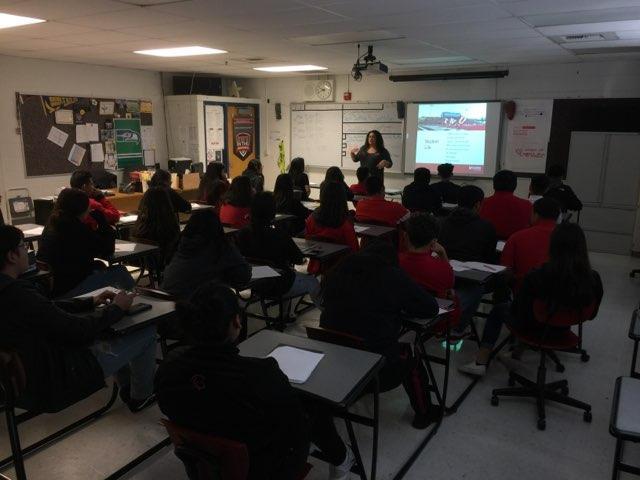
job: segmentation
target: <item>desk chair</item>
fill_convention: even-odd
[[[640,341],[640,321],[638,321],[640,306],[633,311],[628,335],[634,342],[634,346],[631,367],[630,372],[630,376],[634,378],[640,378],[640,373],[636,370],[638,350],[638,346]]]
[[[28,189],[20,188],[16,189],[11,189],[7,190],[7,211],[9,215],[11,224],[16,225],[31,223],[35,223],[35,213],[34,204]]]
[[[561,351],[574,348],[578,345],[579,338],[569,328],[594,317],[597,310],[596,305],[592,304],[577,311],[561,307],[555,311],[548,311],[546,300],[536,299],[533,305],[533,315],[539,325],[532,328],[517,328],[507,325],[511,332],[519,341],[540,352],[537,380],[532,381],[512,371],[509,374],[509,385],[513,388],[494,389],[492,393],[491,404],[497,407],[500,396],[521,397],[532,397],[536,399],[538,415],[537,427],[541,430],[546,429],[545,401],[552,401],[584,410],[583,418],[585,422],[592,422],[591,405],[568,396],[569,390],[567,380],[563,380],[546,383],[546,358],[555,351]],[[517,381],[523,387],[513,387]]]
[[[612,480],[618,480],[620,471],[640,476],[640,468],[623,462],[623,453],[626,440],[636,443],[640,442],[640,415],[638,411],[638,398],[640,398],[640,379],[629,377],[618,377],[616,381],[612,405],[609,431],[616,439],[616,445],[614,457]]]
[[[311,259],[308,263],[317,262],[318,266],[318,271],[313,274],[317,276],[321,275],[325,275],[331,271],[344,257],[353,253],[349,250],[346,250],[345,252],[335,256],[329,260],[325,260],[321,262],[319,260]],[[326,237],[319,235],[315,235],[313,236],[307,237],[308,240],[333,244],[341,244],[337,242],[332,238]]]
[[[249,454],[246,445],[237,441],[194,431],[176,424],[163,418],[162,423],[165,427],[174,446],[174,453],[183,463],[189,479],[194,480],[246,480],[249,472]],[[307,464],[296,479],[303,480],[311,469],[311,465]]]

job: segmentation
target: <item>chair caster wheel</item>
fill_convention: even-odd
[[[539,419],[537,423],[537,426],[539,430],[545,430],[546,428],[546,420],[544,419]]]
[[[510,387],[514,387],[516,384],[515,380],[510,376],[508,380],[508,384]]]
[[[587,362],[590,360],[590,355],[586,353],[583,353],[581,356],[581,361],[586,363]]]
[[[561,393],[562,395],[567,396],[569,395],[569,389],[566,387],[561,389]]]
[[[592,421],[592,412],[590,411],[585,411],[583,415],[583,420],[588,423],[591,423]]]
[[[555,368],[556,372],[557,372],[561,373],[565,371],[565,369],[564,365],[556,365],[556,370]]]
[[[499,404],[499,398],[496,396],[492,396],[491,401],[491,405],[494,406],[498,406]]]

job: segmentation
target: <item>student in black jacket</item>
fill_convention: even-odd
[[[430,185],[440,196],[443,203],[456,204],[458,203],[458,194],[460,189],[459,185],[455,184],[450,180],[453,175],[454,166],[449,163],[439,164],[437,168],[439,176],[441,180]]]
[[[429,169],[420,167],[414,170],[414,181],[403,189],[402,198],[402,204],[411,211],[417,211],[426,212],[434,214],[438,214],[442,208],[442,200],[439,194],[429,185],[431,177]]]
[[[254,193],[258,193],[264,191],[264,181],[265,179],[261,169],[263,169],[261,161],[258,159],[253,159],[249,161],[246,169],[242,173],[243,176],[247,176],[250,180]]]
[[[276,204],[276,213],[292,215],[296,218],[285,222],[289,228],[287,230],[292,236],[301,232],[305,229],[305,222],[311,211],[302,205],[301,201],[295,198],[293,182],[290,175],[286,174],[280,174],[276,180],[273,193]]]
[[[438,305],[434,298],[417,284],[399,267],[397,253],[389,243],[372,242],[361,252],[347,257],[323,279],[323,308],[319,324],[324,328],[340,331],[362,338],[368,348],[385,356],[387,362],[380,374],[380,391],[388,391],[403,383],[415,413],[412,425],[416,428],[425,428],[438,418],[439,411],[431,403],[427,389],[428,376],[420,360],[415,357],[409,345],[398,341],[404,315],[421,318],[431,318],[438,313]]]
[[[191,212],[191,203],[183,198],[181,195],[171,188],[171,175],[167,170],[157,169],[149,181],[149,187],[160,187],[166,190],[169,196],[174,209],[176,212],[187,213]]]
[[[249,480],[295,480],[305,464],[311,440],[326,456],[330,463],[330,479],[347,479],[354,461],[351,451],[345,447],[328,412],[320,406],[297,396],[274,359],[241,357],[235,344],[241,331],[240,310],[236,297],[228,288],[211,282],[200,286],[188,304],[177,305],[187,333],[188,346],[175,350],[158,369],[155,384],[160,409],[172,421],[187,428],[244,443],[249,451]]]
[[[123,292],[117,293],[106,292],[94,297],[53,302],[39,293],[33,282],[18,279],[27,270],[29,263],[23,232],[12,226],[1,226],[0,232],[0,346],[17,350],[26,370],[27,388],[17,403],[23,408],[43,410],[49,412],[58,411],[90,395],[104,386],[104,378],[115,374],[121,390],[121,397],[132,411],[138,411],[151,403],[153,390],[153,376],[155,368],[155,328],[151,327],[117,338],[105,336],[105,330],[123,317],[131,305],[134,296]],[[106,303],[100,311],[88,316],[76,314]]]
[[[305,162],[303,157],[296,157],[291,160],[289,167],[288,174],[292,179],[294,186],[294,190],[300,195],[300,199],[307,200],[310,195],[310,184],[308,176],[305,172]]]
[[[560,203],[562,212],[564,214],[569,210],[574,211],[578,211],[582,210],[582,203],[571,188],[571,187],[563,183],[563,178],[566,173],[565,169],[560,165],[553,165],[549,167],[547,174],[550,180],[550,185],[544,196],[552,198]]]
[[[50,266],[53,274],[53,295],[56,297],[64,295],[68,297],[75,296],[110,285],[115,285],[121,288],[133,288],[134,282],[124,266],[105,267],[104,263],[94,260],[95,258],[108,259],[114,252],[116,232],[106,222],[101,212],[95,210],[89,213],[89,198],[85,192],[79,189],[65,188],[58,196],[54,210],[43,233],[37,258]],[[97,230],[92,230],[84,221],[87,215],[91,215],[97,223]]]

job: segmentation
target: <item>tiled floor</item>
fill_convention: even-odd
[[[640,260],[614,255],[592,254],[593,265],[602,275],[605,291],[604,301],[597,319],[585,328],[585,341],[592,360],[584,365],[575,355],[561,355],[567,369],[562,375],[551,369],[550,377],[569,378],[570,394],[593,405],[593,423],[584,423],[580,412],[567,407],[549,406],[547,410],[547,430],[542,432],[536,429],[534,403],[524,400],[502,400],[498,409],[489,404],[491,389],[506,385],[506,367],[495,361],[486,377],[476,387],[456,414],[446,418],[437,434],[404,478],[411,480],[487,479],[550,480],[596,480],[610,478],[614,443],[608,431],[611,396],[615,377],[628,373],[632,346],[627,334],[631,311],[640,299],[640,280],[628,279],[630,268],[640,268]],[[26,465],[30,479],[101,479],[163,438],[166,434],[157,422],[161,415],[156,406],[138,415],[132,415],[119,402],[108,415],[30,458]],[[378,479],[391,479],[426,433],[410,427],[411,413],[403,391],[398,389],[382,395],[381,442]],[[27,444],[106,401],[109,393],[105,390],[66,412],[33,420],[22,429],[23,444]],[[128,478],[146,480],[187,478],[179,462],[168,447],[137,469]],[[454,398],[470,380],[454,371],[450,393]],[[475,351],[472,345],[465,345],[453,358],[454,366],[468,361]],[[521,368],[528,375],[535,373],[537,357],[532,353],[526,353]],[[312,480],[327,478],[327,466],[313,460],[314,467],[307,479]],[[370,446],[370,430],[363,427],[356,430],[366,457]],[[0,455],[8,454],[8,443],[3,422],[0,426]],[[355,407],[362,414],[371,410],[370,398],[366,398]],[[640,463],[640,450],[628,448],[627,457]],[[319,313],[313,311],[306,315],[304,322],[313,322]],[[298,334],[303,329],[298,325],[291,330]],[[435,343],[431,349],[441,349]]]

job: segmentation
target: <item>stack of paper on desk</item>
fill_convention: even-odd
[[[284,345],[281,345],[274,349],[268,356],[274,358],[282,371],[288,378],[290,382],[300,384],[306,382],[321,360],[324,356],[324,353],[315,352]]]
[[[491,264],[480,262],[463,262],[455,260],[450,260],[450,264],[455,272],[461,272],[467,270],[474,270],[492,273],[498,273],[503,271],[506,267],[499,265]]]

